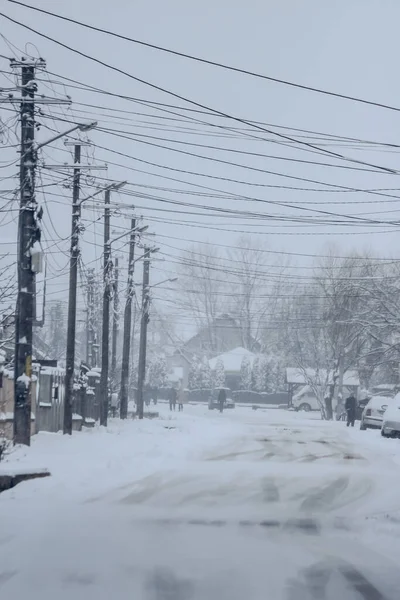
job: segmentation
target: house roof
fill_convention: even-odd
[[[320,369],[318,372],[314,369],[309,368],[305,369],[293,368],[286,368],[286,381],[290,384],[307,384],[309,379],[314,378],[321,383],[325,383],[329,385],[333,382],[333,371],[327,373],[326,369]],[[358,387],[360,383],[358,372],[353,370],[349,370],[344,373],[343,380],[343,384],[346,386],[354,386]]]
[[[211,329],[215,329],[219,328],[224,321],[230,321],[233,325],[239,329],[239,327],[236,322],[234,318],[230,315],[225,313],[217,316],[210,324],[202,326],[201,328],[184,343],[183,348],[190,344],[195,340]]]
[[[213,358],[209,361],[210,369],[215,370],[217,361],[220,360],[223,362],[225,371],[230,372],[240,372],[242,361],[245,355],[249,358],[251,365],[255,358],[255,354],[246,349],[242,347],[237,347],[237,348]]]

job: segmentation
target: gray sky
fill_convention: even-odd
[[[319,0],[231,1],[140,1],[71,0],[67,3],[35,0],[34,5],[133,37],[178,50],[283,79],[400,107],[400,86],[398,82],[398,25],[400,18],[400,4],[394,0],[375,1],[363,0],[323,2]],[[84,52],[157,85],[218,110],[247,119],[381,142],[397,143],[400,114],[260,80],[197,63],[125,42],[3,2],[2,12]],[[397,233],[381,233],[396,228],[392,226],[314,227],[259,220],[256,226],[243,218],[197,216],[162,212],[156,209],[181,210],[177,206],[144,198],[135,199],[120,195],[121,202],[134,202],[158,237],[156,241],[166,255],[174,255],[192,239],[232,245],[238,234],[230,230],[253,231],[255,239],[261,237],[267,249],[317,254],[328,244],[335,244],[338,254],[346,254],[349,250],[370,248],[375,255],[398,256]],[[221,191],[264,200],[291,203],[344,214],[364,215],[382,220],[398,218],[397,200],[364,193],[329,193],[256,187],[168,171],[96,149],[96,162],[112,161],[123,166],[109,166],[108,177],[114,180],[127,179],[131,183],[188,190],[200,190],[191,184],[208,186]],[[347,165],[352,164],[259,139],[219,137],[223,130],[191,124],[198,132],[212,129],[213,137],[175,130],[175,122],[171,131],[149,130],[141,120],[156,122],[155,116],[168,114],[122,100],[65,86],[74,101],[145,113],[153,116],[125,115],[133,122],[119,121],[97,114],[105,111],[76,106],[65,112],[75,120],[96,118],[102,126],[165,138],[279,156]],[[45,57],[48,70],[118,94],[191,107],[182,102],[85,59],[2,19],[0,30],[17,48],[26,48],[28,53]],[[97,144],[159,165],[258,184],[325,187],[218,163],[93,131],[89,136]],[[146,139],[153,142],[202,155],[313,180],[357,188],[400,188],[397,176],[294,163]],[[245,200],[227,200],[138,188],[136,190],[179,201],[291,216],[312,214]],[[397,169],[399,156],[382,148],[362,150],[333,145],[329,149],[367,162]],[[51,214],[58,235],[68,237],[70,226],[69,190],[61,187],[55,190],[66,198],[47,197]],[[64,274],[67,256],[52,254],[50,292],[56,297],[67,286]],[[92,244],[102,242],[102,221],[87,230],[82,257],[87,264],[102,252]],[[153,280],[160,280],[175,267],[167,261],[154,264]],[[231,121],[200,115],[201,120],[230,127],[244,127]],[[12,241],[16,236],[11,226],[2,231],[2,240]],[[67,156],[53,148],[52,161],[65,161]],[[13,160],[15,151],[1,150],[1,160]],[[0,54],[12,55],[6,43],[0,38]],[[278,137],[250,130],[250,134],[279,141]],[[50,222],[44,239],[56,239]],[[55,93],[42,83],[39,91],[51,96]],[[53,115],[63,115],[64,108],[51,107]],[[43,127],[39,139],[45,139],[52,134]],[[184,183],[169,181],[155,174],[181,179]],[[67,251],[68,241],[58,242],[58,246]],[[94,211],[87,211],[84,218],[94,219]],[[1,59],[2,70],[8,69],[8,61]],[[61,130],[69,126],[61,122],[55,125]],[[225,231],[207,230],[206,224]],[[306,264],[306,259],[297,258],[298,265]],[[124,166],[149,172],[129,171]],[[62,80],[49,74],[51,81]],[[190,223],[171,223],[179,219]],[[55,126],[48,118],[44,124]],[[62,95],[63,87],[54,87]],[[321,204],[307,205],[311,201]]]

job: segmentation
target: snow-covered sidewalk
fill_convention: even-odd
[[[184,413],[171,413],[161,404],[161,418],[149,421],[112,421],[106,430],[98,428],[68,437],[48,433],[35,436],[30,450],[16,449],[0,469],[49,468],[51,478],[30,481],[0,495],[0,594],[10,600],[19,600],[27,593],[32,600],[128,598],[139,600],[266,600],[311,600],[316,579],[321,586],[320,600],[374,598],[393,600],[398,597],[396,557],[400,549],[400,485],[397,474],[400,458],[400,441],[380,439],[379,432],[348,430],[343,423],[322,423],[313,416],[306,417],[280,410],[256,411],[240,408],[221,415],[202,406],[187,406]],[[363,580],[369,595],[358,595],[356,582]]]
[[[215,421],[185,413],[170,413],[165,405],[160,406],[161,418],[141,421],[110,419],[107,429],[98,427],[68,436],[43,432],[33,437],[30,450],[20,446],[11,452],[0,465],[0,471],[48,469],[52,476],[46,483],[46,498],[50,494],[57,495],[61,488],[67,487],[69,494],[76,495],[76,501],[85,499],[85,494],[112,488],[132,479],[137,479],[156,470],[162,470],[170,466],[195,459],[201,451],[210,448],[226,439],[230,439],[235,430],[240,431],[240,425],[223,420]],[[36,496],[43,493],[43,482],[33,482],[24,489],[20,487],[9,494],[17,499],[23,496]]]

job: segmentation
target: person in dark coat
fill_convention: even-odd
[[[351,426],[354,427],[356,412],[357,402],[355,397],[351,394],[346,400],[345,404],[345,408],[347,415],[347,427]]]
[[[222,414],[224,406],[224,405],[226,401],[226,393],[224,388],[220,389],[218,396],[219,409]]]
[[[170,408],[171,412],[173,409],[175,412],[176,408],[177,394],[177,390],[174,388],[172,388],[170,396]]]

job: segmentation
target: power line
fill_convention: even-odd
[[[321,89],[265,75],[207,59],[200,57],[177,51],[141,40],[133,38],[104,29],[61,15],[36,7],[25,4],[17,0],[8,0],[8,2],[22,6],[25,8],[46,14],[59,19],[70,22],[89,29],[109,35],[127,41],[191,60],[232,71],[284,85],[338,98],[399,112],[400,108],[348,95]]]
[[[400,145],[389,142],[381,142],[372,140],[368,140],[324,132],[309,130],[245,118],[251,123],[299,133],[310,134],[317,137],[309,138],[327,142],[330,145],[337,145],[340,141],[344,147],[355,144],[362,146],[381,147],[391,149],[399,149]],[[116,94],[80,82],[81,86],[74,86],[69,83],[69,87],[79,89],[90,92],[95,92],[116,97],[123,99],[132,101],[150,108],[157,108],[161,106],[202,114],[209,116],[216,116],[213,112],[191,109],[187,107],[168,104],[155,101]],[[113,107],[102,106],[86,103],[74,101],[74,105],[81,106],[129,115],[135,115],[147,117],[154,119],[172,121],[187,124],[189,119],[196,124],[215,127],[215,124],[192,119],[185,115],[178,115],[180,118],[120,109]],[[131,119],[127,117],[113,116],[108,114],[100,113],[100,115],[117,120],[122,120],[131,122],[136,124],[141,123],[166,127],[172,125],[162,123],[135,119]],[[252,131],[250,128],[235,128],[227,130],[235,133]],[[263,138],[251,136],[246,139],[261,141],[267,141],[278,143],[277,140],[266,140]],[[222,133],[217,135],[237,139],[242,139],[242,136],[223,134]],[[67,78],[60,74],[53,74],[69,82],[77,81]],[[175,126],[175,128],[188,130],[199,133],[197,129],[192,129],[179,126]],[[79,113],[93,115],[93,111],[78,110]],[[54,81],[51,83],[65,87],[64,83]],[[215,131],[207,135],[216,135]],[[37,77],[37,81],[45,81]]]
[[[224,112],[210,107],[201,103],[191,100],[181,95],[135,76],[118,67],[114,66],[74,48],[39,31],[2,13],[0,13],[6,19],[68,50],[96,63],[136,81],[157,90],[172,96],[178,99],[204,109],[212,111],[216,114],[240,123],[247,125],[256,129],[279,137],[319,151],[341,160],[381,169],[389,173],[395,173],[392,169],[369,163],[344,156],[309,143],[297,140],[283,134],[275,132]]]

